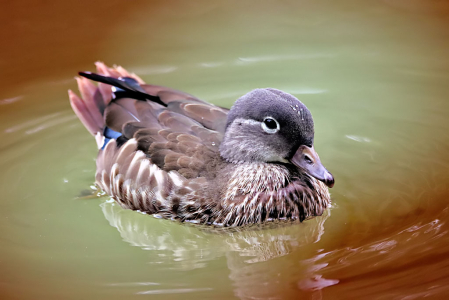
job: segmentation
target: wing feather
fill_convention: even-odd
[[[167,204],[167,198],[174,187],[178,188],[177,193],[186,193],[202,186],[204,173],[220,160],[219,147],[223,137],[228,110],[205,102],[187,93],[160,86],[144,84],[141,79],[120,67],[109,68],[102,63],[97,63],[97,73],[79,73],[83,76],[100,82],[95,86],[84,78],[78,80],[83,100],[71,93],[72,105],[85,119],[86,126],[93,135],[107,127],[121,134],[120,141],[110,140],[99,153],[97,160],[97,169],[96,180],[100,187],[118,200],[121,205],[133,209],[139,209],[151,212],[162,211]],[[112,93],[110,84],[118,87],[118,92]]]

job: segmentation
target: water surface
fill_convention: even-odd
[[[0,17],[6,25],[0,27],[0,77],[2,84],[0,96],[0,295],[2,299],[122,299],[150,297],[160,299],[393,299],[445,298],[449,293],[448,183],[449,151],[449,5],[443,1],[228,1],[224,3],[171,1],[135,1],[131,4],[115,0],[88,2],[83,0],[76,3],[23,1],[4,4]],[[239,96],[257,87],[275,87],[292,93],[312,110],[316,126],[315,146],[324,164],[337,179],[332,191],[333,207],[321,217],[299,224],[229,231],[204,229],[155,218],[119,208],[106,197],[86,197],[94,181],[96,149],[95,142],[74,115],[68,103],[67,90],[76,88],[73,77],[79,70],[92,70],[96,60],[124,66],[149,82],[181,89],[216,104],[229,107]]]

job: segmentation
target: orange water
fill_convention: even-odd
[[[448,184],[449,180],[449,4],[445,1],[392,0],[378,1],[229,1],[218,3],[207,1],[78,1],[72,4],[62,1],[26,1],[2,3],[0,34],[0,197],[0,299],[125,299],[146,297],[169,299],[419,299],[444,299],[449,296]],[[107,199],[79,197],[88,193],[94,180],[96,148],[94,141],[73,114],[68,104],[67,89],[76,89],[73,77],[79,70],[92,70],[96,60],[119,64],[135,72],[147,81],[180,89],[217,104],[229,107],[241,95],[256,87],[275,87],[294,94],[311,109],[316,125],[316,148],[323,162],[337,180],[332,190],[333,206],[324,216],[296,225],[271,228],[249,228],[239,231],[212,231],[155,218],[119,208]]]

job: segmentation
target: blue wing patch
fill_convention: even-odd
[[[107,144],[111,139],[117,139],[123,135],[119,132],[113,130],[108,127],[105,127],[103,134],[105,138],[104,143],[101,149],[103,150]]]

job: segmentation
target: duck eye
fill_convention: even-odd
[[[273,118],[269,117],[266,117],[263,121],[261,125],[263,130],[268,133],[273,134],[279,131],[280,127],[278,122]]]
[[[308,164],[313,164],[313,160],[307,155],[306,156],[305,154],[304,159]]]

